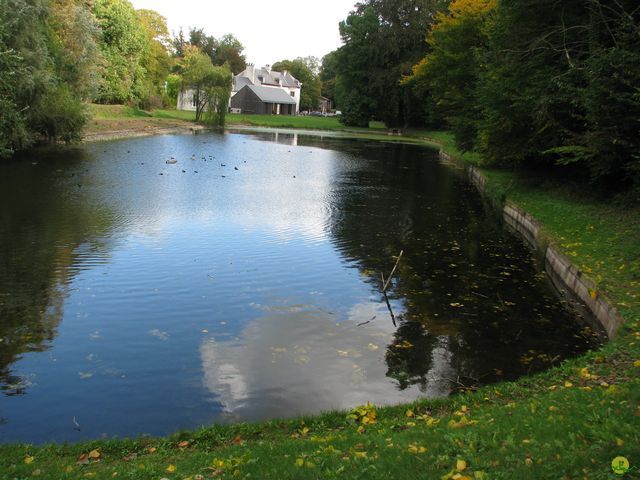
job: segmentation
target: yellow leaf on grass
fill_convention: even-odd
[[[634,367],[640,368],[640,358],[639,360],[635,360],[633,366],[634,364]]]
[[[94,449],[88,454],[88,458],[93,459],[95,460],[100,458],[101,456],[100,452],[96,449]]]
[[[298,467],[303,467],[304,465],[304,459],[302,458],[297,458],[295,462],[295,465]]]
[[[177,468],[172,464],[171,464],[166,468],[166,472],[171,473],[175,472]]]
[[[407,410],[405,415],[408,417],[414,417],[415,414],[414,413],[412,410]]]
[[[408,446],[408,451],[413,454],[421,454],[426,452],[427,448],[423,446],[421,446],[415,443],[413,443]]]
[[[456,469],[458,472],[462,472],[463,471],[467,468],[467,464],[465,460],[458,459],[456,463]]]
[[[29,464],[33,463],[34,459],[34,457],[32,456],[28,456],[24,458],[24,462],[25,464]]]

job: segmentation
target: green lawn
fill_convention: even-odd
[[[177,110],[173,109],[156,109],[152,111],[147,111],[132,107],[121,105],[110,105],[90,104],[90,113],[94,119],[103,120],[141,119],[148,118],[156,118],[176,120],[195,121],[195,112]]]
[[[568,361],[546,372],[511,383],[503,383],[447,398],[376,410],[364,407],[353,412],[335,412],[291,420],[209,427],[164,438],[98,441],[72,445],[0,445],[0,478],[32,478],[71,479],[79,478],[168,479],[239,478],[264,479],[501,479],[640,479],[640,211],[591,200],[555,183],[538,182],[521,173],[485,169],[490,195],[505,195],[541,220],[546,235],[560,246],[587,275],[594,279],[628,320],[617,336],[599,350]],[[450,134],[439,132],[410,132],[412,141],[423,138],[441,142],[452,154]],[[614,475],[611,465],[613,458],[626,456],[632,468],[626,475]]]
[[[296,128],[322,130],[330,130],[369,131],[385,132],[386,128],[382,122],[370,122],[369,129],[348,127],[339,122],[339,117],[303,116],[267,115],[237,114],[229,114],[226,118],[227,125],[235,125],[239,124],[255,126],[289,128]]]

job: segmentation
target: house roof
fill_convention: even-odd
[[[296,100],[285,92],[285,91],[278,88],[262,87],[264,86],[247,85],[242,89],[246,88],[250,89],[261,101],[266,103],[289,104],[296,104]]]
[[[248,78],[243,76],[238,75],[233,78],[233,91],[238,91],[247,85],[251,85],[252,84],[251,79]]]
[[[280,72],[268,70],[264,68],[256,68],[252,66],[248,66],[245,70],[234,77],[234,82],[235,91],[239,91],[245,84],[254,84],[251,78],[255,79],[255,84],[259,85],[264,84],[292,88],[301,88],[302,84],[288,72]],[[261,81],[257,78],[262,77]],[[253,78],[252,75],[251,68],[253,71]]]

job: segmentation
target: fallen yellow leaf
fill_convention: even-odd
[[[29,464],[33,463],[34,459],[34,457],[32,456],[28,456],[24,458],[24,462],[25,464]]]
[[[456,463],[456,470],[460,472],[464,471],[467,467],[467,464],[465,460],[458,459]]]
[[[172,464],[171,464],[166,468],[166,472],[171,473],[175,472],[177,468]]]
[[[95,460],[100,458],[101,457],[101,453],[96,449],[94,449],[88,454],[88,458],[93,459]]]

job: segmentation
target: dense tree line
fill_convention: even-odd
[[[610,189],[632,189],[640,196],[640,6],[636,0],[461,0],[446,2],[422,0],[369,0],[361,2],[340,26],[343,46],[323,59],[321,75],[325,94],[334,96],[347,124],[364,126],[372,119],[384,120],[388,126],[421,125],[451,128],[460,149],[480,151],[487,164],[548,166],[571,169],[571,174],[588,176],[593,182]]]
[[[96,18],[84,2],[77,0],[0,0],[0,156],[10,155],[14,150],[28,147],[36,137],[69,141],[77,139],[86,120],[83,101],[90,100],[96,93],[100,73],[95,58],[100,57],[99,48],[100,34]]]
[[[413,75],[407,81],[435,100],[438,109],[453,129],[458,147],[480,151],[489,164],[570,165],[573,173],[585,173],[595,182],[610,189],[629,188],[640,194],[640,7],[636,0],[524,0],[517,2],[486,0],[455,0],[438,19],[428,38],[430,53],[415,67]]]
[[[231,88],[230,72],[244,69],[245,62],[242,44],[230,34],[218,40],[205,34],[203,30],[192,28],[187,42],[181,33],[173,40],[169,34],[165,18],[153,10],[136,10],[128,0],[0,0],[0,157],[9,156],[14,152],[28,147],[38,140],[69,141],[79,140],[88,117],[88,102],[128,104],[144,108],[174,104],[179,89],[191,87],[196,77],[203,75],[196,83],[201,86],[199,98],[212,99],[211,104],[219,106],[229,93],[222,90]],[[198,63],[199,73],[189,70],[195,63],[186,58],[185,51],[193,57],[193,48],[202,51],[208,63],[204,71]],[[200,119],[216,123],[224,122],[224,113],[218,114],[215,108],[201,112]]]

